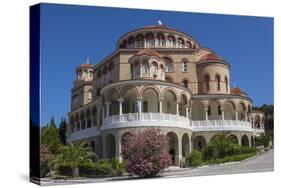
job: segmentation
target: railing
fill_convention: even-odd
[[[96,126],[94,127],[83,129],[82,129],[79,131],[74,132],[70,134],[69,141],[73,141],[78,140],[84,138],[86,138],[99,135],[99,129],[98,131]]]
[[[189,128],[190,126],[187,117],[174,114],[156,113],[130,113],[128,114],[114,115],[103,119],[103,126],[100,128],[103,129],[115,128],[128,127],[149,126],[160,126],[160,127],[164,126],[168,126],[185,128]]]
[[[195,131],[236,131],[249,131],[253,132],[253,130],[250,122],[237,120],[201,120],[197,121],[192,121],[192,130]]]

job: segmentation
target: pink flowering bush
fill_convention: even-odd
[[[167,135],[161,134],[160,129],[147,129],[141,132],[132,131],[124,135],[122,139],[122,157],[124,158],[126,166],[126,171],[131,174],[135,174],[141,177],[152,177],[157,175],[164,169],[171,165],[171,158],[169,154],[169,147]]]

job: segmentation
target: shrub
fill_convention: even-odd
[[[124,161],[120,163],[118,159],[112,159],[111,163],[113,170],[113,174],[111,175],[116,176],[121,176],[123,173],[125,168],[125,164]]]
[[[197,150],[193,150],[190,154],[186,156],[186,163],[190,165],[188,166],[195,166],[193,167],[200,166],[203,164],[202,158],[202,154],[201,152]]]
[[[256,153],[257,151],[258,150],[254,147],[240,147],[239,152],[241,154],[252,153]]]
[[[107,162],[109,161],[102,160],[97,161],[99,162],[94,163],[93,167],[93,171],[95,175],[101,176],[105,176],[112,175],[112,171],[113,169],[111,163]]]
[[[171,163],[171,158],[169,154],[169,149],[168,140],[167,136],[161,133],[160,129],[147,129],[138,133],[132,131],[128,134],[123,137],[122,142],[122,155],[126,163],[125,167],[127,172],[131,174],[135,174],[141,177],[150,177],[158,175],[163,169],[168,167]]]
[[[228,156],[224,158],[218,159],[212,159],[205,162],[205,164],[216,164],[230,162],[240,161],[246,159],[255,155],[255,153],[245,153],[247,154],[243,154],[232,156]]]
[[[72,168],[68,165],[62,165],[58,166],[58,167],[57,171],[59,175],[68,176],[72,176]]]

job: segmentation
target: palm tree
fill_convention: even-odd
[[[67,166],[71,166],[70,167],[72,171],[72,176],[74,177],[78,177],[79,175],[79,167],[84,164],[87,163],[92,163],[92,159],[95,154],[94,153],[90,147],[88,147],[86,142],[81,142],[76,144],[70,143],[68,145],[61,147],[59,153],[56,157],[53,162],[54,163],[56,167],[63,165]]]
[[[265,149],[266,148],[270,145],[269,144],[271,139],[269,135],[264,133],[260,133],[258,137],[257,138],[257,142],[263,145]]]
[[[219,158],[221,158],[225,157],[225,156],[233,153],[235,149],[236,148],[238,147],[233,138],[229,132],[223,132],[215,135],[211,140],[210,145],[217,149],[217,153]]]

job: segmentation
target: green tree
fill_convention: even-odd
[[[203,157],[204,159],[213,158],[222,158],[228,155],[230,155],[234,154],[239,151],[239,145],[235,143],[235,142],[232,137],[231,137],[229,132],[223,132],[215,135],[211,140],[207,147],[203,149]]]
[[[41,130],[41,147],[47,147],[50,152],[54,154],[57,154],[59,150],[59,148],[62,144],[60,140],[59,132],[57,128],[55,123],[54,118],[52,118],[48,127],[43,127]]]
[[[59,153],[55,158],[53,161],[53,162],[56,167],[54,168],[58,168],[60,166],[68,166],[71,168],[73,177],[78,177],[79,175],[79,167],[80,167],[86,164],[92,163],[92,159],[95,154],[94,153],[90,147],[86,146],[86,144],[85,142],[81,142],[76,144],[70,143],[68,145],[61,147]]]
[[[65,118],[61,118],[60,126],[59,127],[59,131],[60,139],[63,145],[66,145],[66,134],[67,124]]]
[[[266,149],[268,147],[271,139],[269,135],[264,133],[260,133],[258,137],[255,138],[257,138],[256,143],[257,141],[257,145],[263,145]]]

